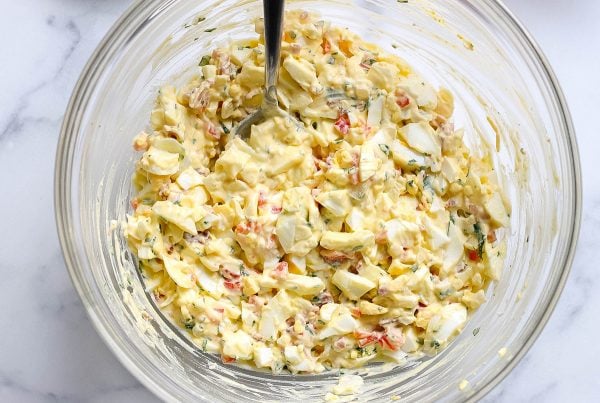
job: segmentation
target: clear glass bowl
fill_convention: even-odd
[[[500,175],[513,207],[507,257],[501,280],[487,291],[489,301],[475,313],[463,332],[441,355],[415,362],[405,368],[377,368],[362,372],[365,382],[360,394],[360,401],[388,400],[393,395],[408,401],[479,399],[499,382],[529,349],[550,315],[568,275],[580,222],[581,176],[573,127],[559,85],[539,49],[503,5],[493,0],[396,1],[392,0],[320,1],[290,1],[287,7],[317,11],[335,24],[345,26],[402,57],[432,83],[450,88],[456,96],[456,125],[464,127],[469,144],[478,151],[499,141],[500,151],[495,156]],[[57,157],[55,184],[56,214],[62,247],[70,274],[95,327],[123,364],[161,399],[177,401],[307,401],[321,399],[338,379],[338,371],[312,376],[272,375],[221,363],[219,358],[200,352],[160,314],[144,291],[132,256],[128,251],[119,225],[129,210],[130,179],[137,156],[131,148],[132,137],[147,126],[154,97],[162,83],[182,84],[196,71],[199,58],[221,42],[254,35],[252,20],[262,12],[259,0],[156,0],[136,2],[113,27],[90,59],[74,91],[64,119]],[[470,384],[461,390],[458,385],[465,378]],[[199,16],[207,18],[195,25]]]

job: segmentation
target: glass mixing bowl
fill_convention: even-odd
[[[501,280],[487,291],[488,302],[477,310],[461,334],[447,349],[434,358],[415,361],[403,368],[374,368],[358,372],[365,378],[359,401],[387,400],[396,395],[407,401],[478,399],[492,389],[526,353],[544,326],[558,298],[570,268],[579,227],[581,198],[581,178],[574,132],[565,101],[554,76],[537,46],[501,3],[491,0],[387,0],[303,0],[288,2],[288,9],[315,10],[332,23],[347,27],[388,50],[402,56],[431,83],[448,87],[456,97],[455,125],[465,127],[468,144],[475,150],[500,146],[494,157],[512,209],[507,258]],[[128,202],[132,194],[130,179],[137,156],[131,146],[133,136],[146,127],[158,87],[169,82],[179,85],[197,71],[198,59],[220,43],[254,35],[252,20],[263,11],[258,0],[147,0],[134,3],[105,37],[89,61],[73,93],[65,118],[58,148],[55,184],[55,204],[61,243],[70,274],[95,327],[123,364],[145,385],[163,399],[175,401],[319,401],[338,379],[339,371],[311,376],[274,375],[221,363],[220,358],[204,354],[163,317],[145,293],[133,259],[126,246],[120,224],[130,209]]]

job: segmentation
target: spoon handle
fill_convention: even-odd
[[[265,50],[265,103],[271,105],[277,105],[277,98],[276,85],[278,78],[281,44],[284,6],[285,0],[263,0],[264,24]]]

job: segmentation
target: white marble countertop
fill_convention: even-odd
[[[0,31],[2,99],[0,107],[0,214],[2,225],[0,240],[0,270],[2,281],[0,317],[2,332],[0,339],[0,402],[55,401],[156,401],[153,395],[137,382],[114,357],[94,331],[67,275],[56,235],[53,207],[54,156],[62,115],[74,84],[85,62],[103,35],[129,3],[121,0],[19,0],[6,5],[0,15]],[[600,293],[593,291],[600,283],[595,274],[600,257],[600,181],[594,171],[600,149],[600,136],[594,108],[600,105],[600,24],[600,1],[582,0],[568,4],[560,0],[509,0],[509,4],[541,44],[561,82],[573,115],[581,154],[584,185],[583,217],[581,235],[573,270],[556,310],[537,342],[520,364],[485,400],[489,402],[526,402],[598,401],[600,381],[596,368],[600,354],[600,344],[597,339],[600,332]]]

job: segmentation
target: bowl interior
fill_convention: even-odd
[[[347,27],[408,61],[429,82],[449,88],[456,97],[455,126],[464,128],[466,140],[475,152],[493,151],[499,175],[512,206],[508,253],[501,279],[487,291],[488,302],[475,313],[460,336],[438,357],[412,362],[404,368],[374,367],[358,371],[366,381],[361,390],[361,401],[401,396],[405,400],[453,400],[480,397],[498,382],[524,353],[543,326],[564,283],[578,230],[580,194],[579,166],[572,127],[560,91],[537,49],[501,5],[491,0],[403,1],[302,1],[289,2],[287,7],[316,11],[334,24]],[[130,148],[133,136],[148,126],[149,114],[158,89],[165,83],[180,85],[198,71],[198,60],[216,46],[230,40],[255,36],[252,20],[262,12],[260,1],[155,0],[135,3],[108,34],[86,67],[66,114],[58,155],[56,186],[57,215],[63,247],[71,275],[96,327],[124,364],[155,393],[168,400],[224,401],[304,400],[321,399],[338,379],[339,372],[310,376],[271,375],[221,363],[220,359],[200,352],[163,317],[145,293],[133,257],[129,254],[121,229],[133,191],[130,182],[137,154]],[[461,390],[458,385],[465,378],[470,384]],[[200,15],[206,20],[195,24]]]

